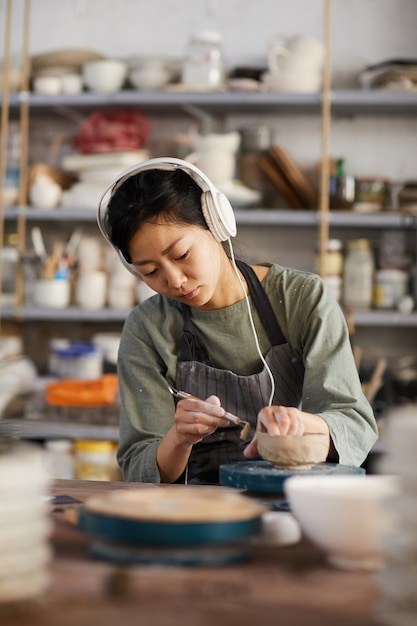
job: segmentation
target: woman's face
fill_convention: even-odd
[[[151,223],[145,221],[129,242],[129,253],[133,264],[146,284],[156,292],[196,308],[209,310],[226,306],[228,294],[225,284],[230,283],[230,263],[221,245],[209,231],[195,225],[181,224],[170,222]]]

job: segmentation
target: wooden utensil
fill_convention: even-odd
[[[373,372],[370,380],[362,385],[363,391],[368,401],[372,402],[383,383],[383,375],[386,369],[387,365],[387,360],[381,357],[378,360]]]
[[[315,188],[300,169],[283,149],[276,145],[270,148],[270,153],[279,170],[300,200],[303,208],[318,209],[318,194]]]
[[[304,208],[303,204],[291,186],[290,186],[285,178],[277,168],[271,156],[267,154],[260,154],[258,157],[258,164],[261,169],[273,184],[282,197],[283,197],[291,208],[301,209]]]

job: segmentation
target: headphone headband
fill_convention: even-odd
[[[127,263],[120,251],[112,243],[106,224],[106,216],[109,204],[114,194],[121,185],[132,176],[142,172],[155,169],[159,170],[174,171],[179,169],[185,172],[199,185],[203,192],[201,198],[203,215],[212,234],[219,241],[225,241],[235,236],[237,231],[234,213],[230,203],[226,196],[218,190],[208,177],[195,165],[187,161],[172,157],[167,158],[163,157],[150,159],[139,163],[125,170],[111,182],[101,197],[98,208],[97,221],[100,231],[109,244],[116,249],[124,265],[132,272],[137,275],[136,271],[131,264]]]

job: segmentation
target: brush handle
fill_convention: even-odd
[[[248,423],[231,413],[226,411],[223,418],[236,425],[244,425]],[[186,392],[177,390],[170,387],[169,389],[174,396],[182,399],[189,398],[198,400],[200,399]]]

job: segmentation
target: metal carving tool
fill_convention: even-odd
[[[251,426],[249,422],[242,419],[227,411],[225,413],[222,417],[230,422],[234,424],[242,427],[240,438],[241,440],[245,441],[249,433]],[[187,398],[200,399],[195,396],[186,392],[178,390],[168,385],[169,390],[175,397],[183,399]]]

